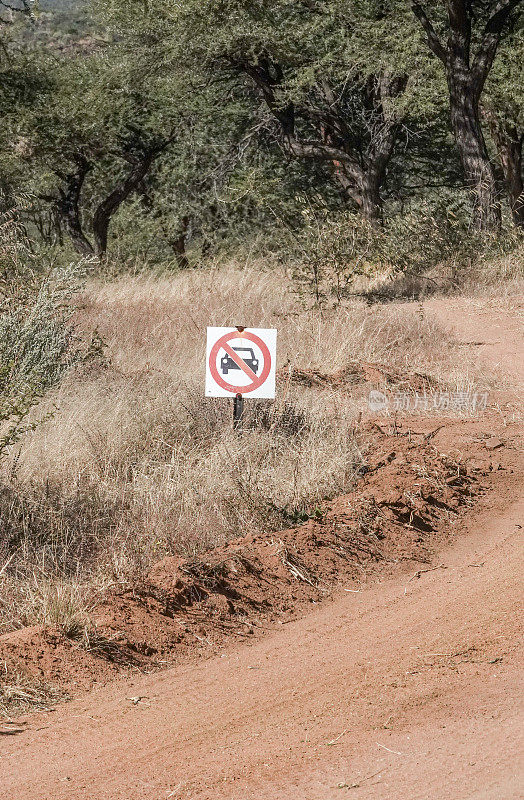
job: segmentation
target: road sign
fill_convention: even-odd
[[[276,349],[276,339],[277,331],[273,329],[246,329],[209,327],[207,331],[206,397],[233,397],[238,394],[252,398],[275,398]]]

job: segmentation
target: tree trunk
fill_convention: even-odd
[[[523,136],[519,137],[516,129],[513,129],[513,135],[508,138],[507,142],[500,151],[500,158],[504,173],[507,190],[510,202],[512,216],[515,226],[524,229],[524,183],[522,171],[522,158]]]
[[[386,179],[388,166],[393,154],[399,127],[399,123],[391,102],[404,92],[407,82],[407,76],[392,76],[384,74],[370,78],[366,91],[368,103],[376,122],[369,126],[369,142],[360,161],[353,160],[348,166],[347,162],[335,161],[335,175],[348,198],[353,199],[365,219],[373,225],[383,225],[383,200],[381,196],[381,189]],[[351,157],[350,148],[341,136],[338,140],[330,133],[328,126],[322,126],[321,131],[323,140],[330,146],[338,145],[347,155]],[[336,100],[328,95],[326,99],[333,105]]]
[[[83,256],[90,256],[94,255],[94,249],[82,230],[78,215],[74,213],[60,216],[61,217],[65,228],[70,238],[77,253]]]
[[[465,77],[460,65],[452,64],[448,70],[448,82],[450,98],[451,123],[457,148],[462,162],[467,187],[472,191],[474,199],[473,225],[478,231],[499,231],[501,224],[501,210],[495,176],[489,157],[481,126],[475,88],[470,80]]]
[[[190,217],[185,215],[182,219],[182,229],[179,235],[175,239],[171,239],[170,244],[175,254],[178,265],[181,269],[189,268],[189,261],[186,252],[186,242],[188,234],[190,222]]]
[[[365,183],[362,189],[360,209],[365,219],[375,226],[381,226],[383,223],[383,202],[380,195],[379,186],[376,182],[368,178]]]
[[[412,10],[426,33],[428,46],[445,66],[450,99],[451,123],[465,175],[466,184],[474,193],[474,225],[479,230],[499,232],[501,224],[501,211],[494,173],[489,158],[480,122],[479,105],[483,90],[494,61],[504,29],[512,12],[523,0],[499,0],[492,4],[473,57],[471,51],[474,40],[473,29],[476,19],[474,4],[469,0],[446,0],[448,23],[448,39],[444,44],[421,3],[412,0]]]
[[[357,178],[353,173],[353,177],[346,175],[343,166],[340,162],[334,162],[334,176],[342,191],[343,198],[347,202],[354,201],[363,217],[373,225],[379,226],[383,224],[383,202],[380,191],[384,176],[377,175],[371,167],[367,171],[361,170]]]
[[[57,173],[65,184],[65,189],[60,190],[60,197],[54,201],[59,217],[72,242],[76,252],[83,256],[91,256],[95,253],[92,245],[84,234],[81,221],[79,203],[84,182],[87,174],[92,167],[83,156],[77,156],[75,160],[78,168],[70,174]]]
[[[523,166],[522,154],[524,134],[520,133],[515,125],[510,122],[500,120],[492,109],[486,109],[484,113],[489,124],[493,139],[496,145],[503,173],[513,221],[516,227],[524,228],[524,182],[522,170]]]
[[[96,254],[101,258],[105,257],[107,250],[109,226],[112,218],[120,206],[138,186],[147,173],[156,155],[156,152],[149,152],[139,160],[134,162],[129,173],[98,206],[93,217],[93,230]]]

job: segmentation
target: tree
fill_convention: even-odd
[[[41,15],[29,25],[19,13],[17,23],[3,27],[0,53],[0,183],[39,199],[23,214],[51,245],[67,234],[79,254],[104,256],[118,238],[119,253],[140,252],[145,258],[175,260],[183,267],[203,254],[261,241],[278,243],[283,228],[300,230],[308,208],[329,216],[356,212],[377,227],[394,228],[394,216],[411,208],[443,208],[437,201],[444,191],[464,213],[473,189],[476,228],[496,229],[500,221],[500,201],[506,187],[516,225],[522,225],[522,47],[517,0],[448,0],[440,4],[394,0],[150,0],[92,0],[99,17],[85,16],[68,29],[78,10],[65,0],[65,16],[55,13],[56,2],[43,2]]]
[[[353,201],[365,218],[374,223],[383,221],[383,202],[381,193],[397,135],[399,122],[392,103],[404,90],[407,80],[407,76],[395,76],[386,73],[371,75],[365,79],[349,80],[342,87],[325,75],[316,77],[307,96],[298,101],[292,99],[282,102],[286,92],[286,79],[282,66],[262,54],[254,60],[231,59],[232,66],[250,77],[279,125],[284,151],[291,157],[322,162],[328,165],[344,199]]]
[[[218,105],[219,92],[231,103],[248,98],[253,108],[253,122],[259,133],[277,144],[283,160],[299,160],[321,169],[344,203],[359,209],[372,222],[381,222],[383,210],[382,192],[401,123],[400,105],[408,82],[408,73],[399,48],[379,47],[379,43],[393,44],[390,29],[396,25],[396,43],[402,42],[406,17],[396,0],[389,4],[373,0],[296,2],[284,1],[255,3],[237,0],[221,4],[191,0],[180,2],[149,2],[146,11],[140,3],[114,1],[110,9],[120,28],[133,29],[139,39],[153,41],[158,64],[184,65],[188,73],[198,65],[208,84],[214,86]]]
[[[475,197],[474,220],[476,228],[480,230],[495,231],[500,227],[501,214],[497,187],[481,125],[479,105],[483,90],[494,61],[502,36],[512,13],[522,0],[499,0],[495,2],[483,3],[473,0],[446,0],[446,19],[439,22],[448,35],[445,43],[421,3],[413,2],[412,10],[425,31],[428,45],[444,66],[448,85],[452,128],[461,158],[467,185],[473,190]],[[474,29],[475,23],[480,29],[477,33]],[[476,38],[476,51],[472,56]]]
[[[111,57],[99,53],[59,59],[49,59],[45,53],[34,55],[44,60],[49,87],[16,123],[27,138],[26,167],[31,174],[32,192],[50,204],[79,254],[106,257],[110,222],[120,207],[139,187],[154,162],[175,140],[180,126],[177,112],[167,94],[158,84],[140,82],[133,65],[116,48]]]
[[[92,218],[93,244],[83,230],[81,210],[82,192],[86,177],[96,164],[96,158],[92,155],[90,160],[81,150],[73,151],[68,155],[73,168],[67,173],[55,167],[55,174],[61,181],[54,195],[40,195],[41,198],[53,204],[77,252],[82,255],[96,255],[102,259],[107,253],[109,227],[112,218],[122,204],[137,189],[149,170],[154,160],[168,145],[170,141],[164,140],[157,144],[145,143],[138,139],[134,148],[126,147],[117,155],[130,166],[108,189],[108,193],[97,202]]]
[[[497,150],[506,188],[513,221],[516,227],[524,229],[524,192],[523,163],[524,125],[524,29],[522,24],[513,30],[502,46],[499,58],[490,76],[482,103],[483,116],[486,121]]]
[[[498,150],[500,162],[503,172],[513,220],[516,227],[524,228],[524,183],[522,171],[523,167],[523,158],[522,154],[524,138],[524,131],[510,120],[494,116],[492,124],[492,134]]]

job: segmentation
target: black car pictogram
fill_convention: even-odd
[[[242,359],[252,370],[256,374],[258,373],[259,363],[252,348],[244,347],[233,347],[234,351],[239,354]],[[221,359],[220,365],[221,365],[222,374],[227,375],[229,370],[233,369],[238,370],[240,368],[227,352]]]

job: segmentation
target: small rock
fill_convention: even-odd
[[[490,460],[474,460],[469,461],[468,468],[468,474],[475,472],[487,473],[491,471],[492,467]]]
[[[499,439],[495,437],[491,437],[485,441],[485,448],[491,451],[499,448],[505,445],[504,444],[504,443]]]

